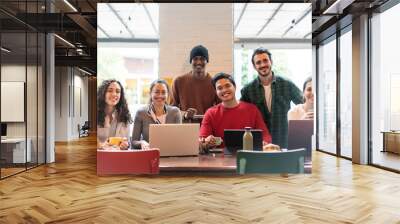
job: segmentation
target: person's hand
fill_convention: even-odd
[[[193,119],[194,115],[198,114],[197,113],[197,110],[194,108],[187,108],[189,109],[185,112],[184,117],[186,119]]]
[[[314,119],[314,112],[306,112],[302,117],[301,119],[304,120],[310,120]]]
[[[268,144],[264,144],[263,147],[263,151],[280,151],[280,147],[277,145],[270,143]]]
[[[107,142],[103,142],[97,141],[97,149],[104,149],[107,144]]]
[[[125,150],[129,148],[129,144],[127,138],[123,138],[119,146],[121,150]]]
[[[149,143],[144,140],[142,140],[141,143],[141,148],[142,150],[146,150],[150,149],[150,147]]]
[[[216,137],[212,136],[214,135],[208,135],[210,136],[206,137],[204,141],[205,141],[206,145],[209,145],[207,146],[212,147],[217,146]]]

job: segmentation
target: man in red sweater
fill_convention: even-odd
[[[271,143],[271,137],[260,112],[255,105],[237,100],[235,95],[236,85],[231,75],[223,73],[219,73],[213,77],[212,82],[218,97],[222,102],[219,104],[208,109],[204,116],[201,126],[200,133],[200,140],[203,144],[203,146],[210,147],[214,147],[218,144],[216,137],[224,138],[224,129],[242,129],[246,127],[249,127],[263,130],[263,139],[264,143]]]

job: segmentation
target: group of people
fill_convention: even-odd
[[[174,79],[171,91],[166,81],[159,79],[152,82],[150,86],[150,102],[144,107],[138,110],[133,120],[128,109],[123,87],[118,80],[105,80],[98,89],[98,133],[98,147],[104,147],[109,137],[122,137],[119,148],[124,149],[129,148],[129,131],[133,121],[133,127],[131,147],[145,149],[149,147],[149,124],[181,123],[192,118],[197,114],[204,115],[201,125],[199,139],[201,147],[207,148],[217,146],[219,138],[223,139],[224,129],[241,129],[248,127],[263,130],[263,141],[265,145],[276,145],[286,149],[288,142],[288,119],[313,119],[314,114],[313,110],[314,96],[312,89],[312,80],[308,77],[303,86],[303,92],[291,81],[275,74],[272,70],[273,61],[271,53],[266,48],[257,48],[252,55],[252,63],[259,76],[242,88],[240,101],[236,97],[236,84],[232,76],[222,72],[212,76],[206,72],[206,66],[209,61],[208,50],[201,44],[192,49],[190,55],[191,71]],[[290,109],[291,102],[298,105]],[[171,106],[167,103],[171,96]]]

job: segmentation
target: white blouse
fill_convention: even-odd
[[[118,119],[117,112],[112,113],[112,118],[111,123],[109,118],[107,116],[104,123],[104,127],[102,127],[98,125],[97,128],[97,138],[99,142],[105,142],[110,137],[125,137],[129,140],[129,130],[131,125],[129,123],[128,125],[122,122],[118,122]]]

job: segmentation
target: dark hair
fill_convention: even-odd
[[[236,84],[234,80],[231,75],[221,72],[219,73],[217,73],[212,79],[212,83],[214,87],[214,89],[216,88],[216,84],[218,80],[223,79],[228,79],[236,88]]]
[[[252,57],[252,63],[254,67],[255,65],[254,60],[254,56],[259,54],[263,54],[266,53],[269,57],[269,58],[272,63],[272,54],[266,49],[262,47],[258,48],[253,52]]]
[[[312,77],[308,77],[305,81],[303,85],[303,91],[304,93],[307,83],[308,83],[312,81]]]
[[[109,85],[115,82],[116,83],[120,86],[121,90],[120,97],[119,101],[116,106],[116,110],[118,114],[118,122],[122,122],[126,124],[131,123],[132,123],[132,120],[124,94],[124,89],[120,82],[114,79],[110,79],[108,80],[104,80],[101,85],[98,89],[97,96],[97,120],[98,124],[100,127],[104,127],[105,117],[105,110],[106,106],[105,97]]]
[[[151,97],[151,93],[153,89],[156,84],[164,84],[166,86],[168,94],[168,98],[169,96],[170,91],[168,83],[165,80],[161,79],[156,79],[158,80],[154,80],[150,85],[150,96],[149,103],[153,102],[152,101]]]

